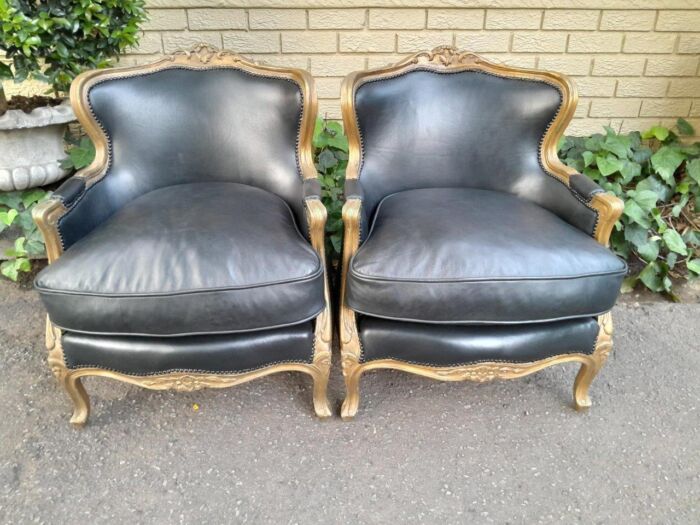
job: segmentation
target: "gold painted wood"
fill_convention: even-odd
[[[65,364],[61,342],[61,330],[55,326],[47,319],[46,345],[49,351],[48,358],[49,366],[62,387],[66,390],[74,405],[73,412],[70,423],[79,428],[86,424],[90,411],[89,397],[82,384],[81,377],[94,376],[112,379],[153,390],[172,390],[182,392],[192,392],[207,388],[225,388],[237,385],[279,372],[301,372],[311,376],[314,383],[314,405],[317,416],[326,418],[331,415],[326,393],[330,363],[330,353],[316,352],[313,363],[288,363],[276,364],[246,372],[236,373],[174,372],[144,376],[130,375],[94,367],[88,368],[68,369]]]
[[[348,270],[351,259],[359,247],[361,210],[362,202],[358,199],[348,199],[343,208],[344,236],[342,263],[340,310],[340,333],[341,359],[347,394],[341,409],[341,415],[345,420],[354,417],[359,407],[359,381],[363,372],[379,369],[396,369],[444,381],[472,381],[481,382],[522,377],[550,366],[568,362],[581,362],[581,368],[574,383],[574,399],[576,408],[590,407],[588,388],[605,361],[612,346],[612,321],[609,312],[598,318],[600,329],[595,351],[592,355],[578,354],[564,354],[532,363],[484,363],[455,367],[431,367],[387,359],[361,363],[361,346],[354,312],[347,306],[345,292]],[[577,171],[558,160],[557,144],[573,116],[578,99],[576,88],[567,77],[555,72],[519,68],[492,62],[476,54],[447,46],[441,46],[431,51],[416,53],[391,66],[351,73],[344,79],[341,90],[341,104],[344,126],[349,145],[349,157],[346,178],[358,180],[361,160],[361,140],[354,105],[355,91],[366,82],[390,77],[414,70],[429,70],[455,72],[472,70],[492,73],[500,76],[541,81],[555,86],[562,94],[562,103],[559,111],[542,139],[540,153],[542,164],[547,172],[569,186],[569,177]],[[607,246],[612,229],[623,209],[623,202],[611,194],[595,194],[588,206],[599,214],[593,236],[600,243]]]
[[[612,320],[610,312],[598,317],[599,333],[594,351],[591,355],[576,353],[564,354],[529,363],[514,363],[488,362],[449,367],[435,367],[410,363],[392,359],[383,359],[360,363],[351,356],[343,356],[343,368],[345,376],[347,393],[341,409],[342,418],[348,420],[355,416],[359,407],[360,393],[359,385],[362,374],[373,370],[384,369],[395,369],[442,381],[468,381],[483,383],[495,380],[516,379],[537,372],[548,367],[571,362],[580,362],[581,366],[574,383],[573,394],[575,408],[582,409],[590,407],[591,403],[588,392],[591,383],[606,361],[612,348]]]
[[[88,71],[78,76],[71,85],[70,97],[73,109],[81,124],[95,145],[96,153],[94,161],[73,176],[84,179],[87,189],[105,176],[109,168],[108,139],[89,109],[88,95],[90,88],[98,82],[129,77],[173,68],[208,69],[232,68],[263,76],[290,80],[300,87],[303,99],[302,114],[297,151],[302,178],[307,179],[318,178],[314,164],[312,139],[317,110],[317,101],[313,77],[304,70],[269,66],[256,63],[237,54],[201,44],[190,51],[179,51],[150,64],[128,67]],[[236,385],[274,373],[292,371],[305,373],[311,376],[314,382],[313,397],[315,412],[319,418],[329,417],[331,413],[327,397],[327,386],[331,363],[331,347],[332,331],[328,279],[325,274],[325,292],[326,306],[315,321],[314,354],[312,364],[288,363],[272,365],[245,373],[225,374],[182,372],[144,376],[134,376],[97,368],[68,369],[65,364],[61,342],[61,330],[53,325],[47,316],[46,339],[49,366],[62,387],[67,391],[74,405],[71,423],[79,427],[86,423],[90,411],[89,398],[80,379],[86,376],[105,377],[156,390],[194,391],[203,388],[222,388]],[[35,207],[33,217],[44,237],[49,264],[61,256],[63,248],[57,225],[59,219],[69,211],[58,197],[53,197]],[[320,201],[306,200],[306,207],[312,245],[317,252],[325,269],[324,232],[327,212]]]

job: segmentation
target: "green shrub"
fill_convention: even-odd
[[[16,282],[21,272],[30,272],[32,267],[30,257],[35,256],[41,256],[46,252],[42,236],[31,216],[32,210],[36,204],[48,198],[50,193],[40,189],[31,189],[31,190],[0,193],[0,233],[13,226],[18,226],[22,236],[15,238],[13,247],[5,251],[5,256],[9,258],[0,264],[0,274]]]
[[[40,2],[32,0],[0,0],[0,46],[11,66],[0,62],[0,79],[14,79],[17,83],[31,77],[49,83],[56,95],[68,91],[71,81],[83,70],[107,67],[112,59],[128,47],[137,45],[139,37],[139,25],[147,19],[143,0],[45,0]],[[4,99],[0,89],[0,97]]]
[[[333,265],[339,261],[342,248],[343,226],[342,218],[343,190],[348,158],[348,142],[339,123],[318,118],[316,123],[313,140],[315,165],[318,172],[322,188],[322,201],[328,212],[328,218],[326,228],[327,239],[326,244],[327,256]]]
[[[625,204],[624,211],[611,236],[611,248],[630,263],[632,274],[625,282],[624,289],[628,292],[639,282],[654,292],[665,292],[674,299],[672,278],[694,278],[700,273],[700,143],[684,144],[679,139],[679,135],[694,135],[694,130],[687,121],[679,118],[674,129],[657,125],[642,133],[618,134],[608,127],[605,134],[595,134],[589,137],[564,137],[559,143],[559,155],[562,161],[594,180],[606,190],[621,198]]]

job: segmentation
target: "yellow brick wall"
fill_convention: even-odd
[[[700,131],[700,0],[237,0],[147,0],[151,21],[146,25],[139,49],[122,59],[123,64],[152,61],[158,54],[185,48],[201,41],[239,52],[270,64],[307,68],[317,79],[321,111],[331,118],[340,118],[339,89],[343,75],[351,71],[391,63],[406,54],[448,43],[512,65],[557,70],[572,76],[579,89],[580,103],[568,133],[585,134],[600,130],[604,124],[623,131],[641,129],[657,123],[673,123],[677,117],[686,117]]]

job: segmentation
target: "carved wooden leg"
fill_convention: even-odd
[[[362,369],[358,362],[352,359],[343,359],[343,373],[345,377],[346,392],[346,396],[341,408],[341,419],[346,420],[353,419],[359,409],[360,392],[359,388]]]
[[[89,418],[90,406],[89,397],[84,387],[80,378],[73,374],[68,373],[65,377],[63,384],[73,403],[74,407],[73,413],[69,423],[76,427],[83,427]]]
[[[591,357],[592,359],[590,363],[583,363],[575,380],[574,387],[574,401],[577,409],[584,409],[591,406],[591,402],[588,393],[589,386],[607,360],[612,347],[612,339],[613,327],[611,313],[607,313],[598,317],[599,328],[599,333],[594,351]]]
[[[576,377],[573,391],[574,401],[576,409],[580,410],[591,407],[591,403],[588,391],[590,385],[597,372],[597,367],[592,363],[583,363]]]
[[[327,395],[327,387],[329,379],[331,362],[329,354],[328,357],[321,360],[317,360],[314,364],[318,371],[313,376],[314,385],[313,394],[314,407],[317,417],[322,418],[327,418],[331,416],[331,410]]]
[[[70,421],[74,426],[79,427],[83,426],[86,422],[88,417],[90,408],[88,395],[83,386],[79,376],[72,372],[66,367],[61,342],[61,333],[60,329],[56,328],[47,317],[46,330],[46,345],[48,352],[47,360],[52,372],[61,386],[65,389],[73,402],[74,408],[73,414]]]

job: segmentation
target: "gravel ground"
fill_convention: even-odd
[[[394,522],[463,523],[700,523],[700,304],[622,304],[615,309],[616,345],[609,362],[592,386],[593,409],[581,414],[571,408],[571,391],[576,365],[551,368],[521,380],[486,384],[440,383],[395,372],[376,372],[363,377],[361,410],[355,422],[319,421],[312,416],[310,383],[303,375],[282,374],[227,390],[185,394],[152,392],[102,379],[85,380],[94,405],[89,425],[79,432],[69,427],[69,401],[56,385],[44,361],[42,309],[35,293],[0,282],[0,378],[0,523],[192,523],[215,522],[294,523],[383,523]],[[330,397],[339,403],[343,383],[336,369]]]

